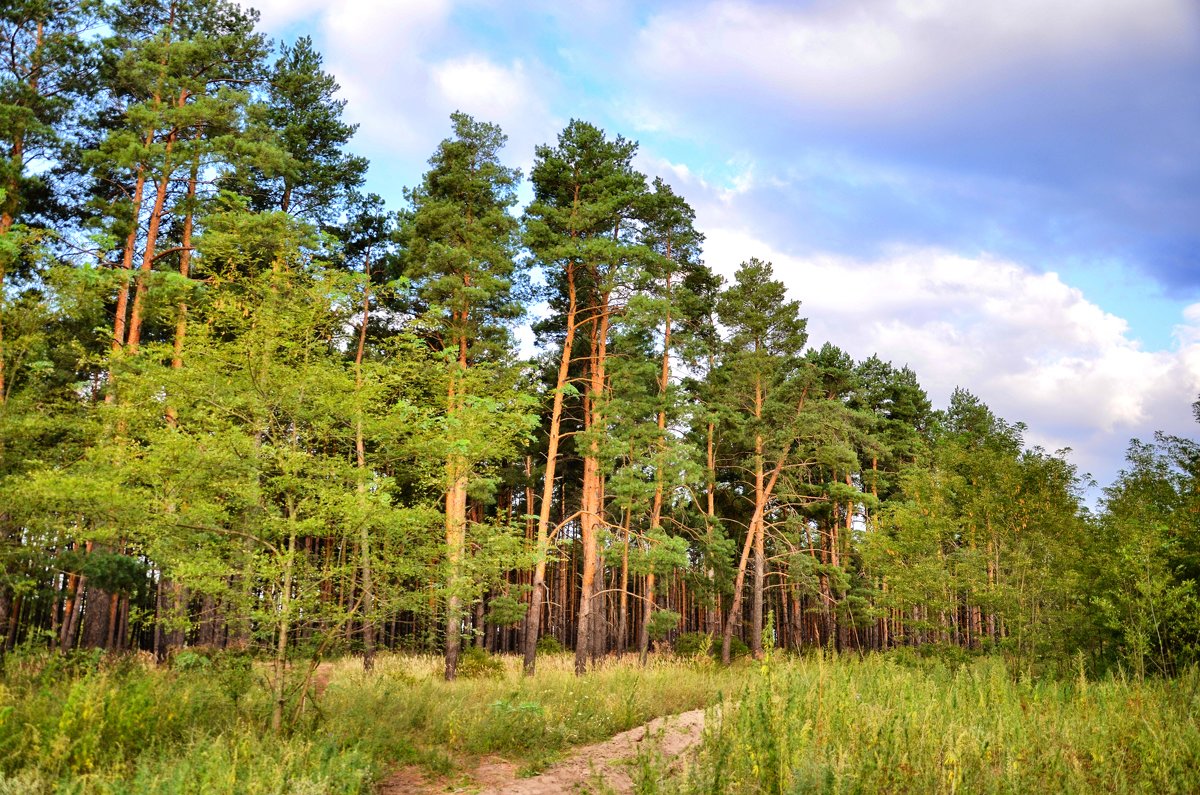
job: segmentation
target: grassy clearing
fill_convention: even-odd
[[[339,732],[394,744],[409,743],[416,759],[434,771],[448,773],[486,754],[500,754],[523,763],[526,772],[535,772],[571,746],[599,741],[658,717],[705,706],[719,701],[722,693],[738,687],[746,668],[723,669],[709,664],[692,665],[671,658],[654,660],[645,668],[640,668],[633,657],[606,663],[582,681],[573,674],[573,656],[566,654],[539,658],[538,676],[530,680],[522,676],[517,658],[503,658],[503,669],[487,677],[447,683],[440,679],[441,657],[381,657],[372,676],[364,675],[352,660],[340,663],[322,703]]]
[[[598,741],[662,715],[714,704],[696,764],[686,775],[667,776],[667,761],[647,742],[633,765],[642,793],[941,792],[1189,792],[1200,778],[1200,672],[1193,670],[1174,680],[1148,682],[1015,677],[998,658],[951,663],[898,655],[858,658],[813,657],[742,663],[729,669],[663,657],[642,670],[631,660],[609,663],[582,681],[573,675],[570,655],[546,656],[534,680],[521,677],[518,660],[481,658],[465,668],[478,677],[443,683],[440,658],[382,654],[369,677],[354,658],[334,662],[327,688],[289,733],[278,737],[265,730],[271,705],[263,671],[242,658],[199,660],[167,671],[142,658],[103,661],[98,658],[9,657],[0,686],[0,795],[7,793],[367,793],[397,764],[415,764],[452,777],[469,771],[482,755],[499,754],[534,772],[572,746]]]
[[[440,657],[379,655],[373,675],[363,675],[360,660],[346,659],[334,664],[327,690],[311,704],[293,730],[279,737],[265,730],[271,706],[264,672],[243,658],[195,659],[185,669],[161,670],[139,656],[112,661],[83,656],[65,662],[59,657],[8,658],[0,688],[0,793],[295,793],[366,793],[396,764],[419,764],[437,773],[454,774],[485,754],[497,753],[520,762],[532,773],[572,745],[600,740],[657,716],[709,705],[736,683],[740,671],[657,661],[642,670],[631,661],[611,662],[585,680],[575,678],[568,654],[541,658],[536,679],[523,678],[516,658],[488,658],[474,669],[479,678],[442,682]]]
[[[819,656],[758,666],[742,689],[709,715],[698,763],[687,778],[664,783],[653,769],[653,760],[641,759],[640,792],[725,793],[859,792],[974,793],[1194,792],[1200,777],[1200,673],[1194,670],[1175,680],[1138,683],[1111,677],[1100,681],[1014,678],[999,659],[982,659],[957,666],[893,657],[828,659]]]

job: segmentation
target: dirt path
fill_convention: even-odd
[[[557,795],[561,793],[589,792],[628,795],[634,791],[631,763],[643,751],[656,766],[678,769],[686,763],[686,752],[698,744],[704,725],[704,709],[656,719],[645,725],[622,733],[606,741],[577,749],[568,757],[537,776],[517,779],[515,766],[501,759],[484,760],[471,775],[472,785],[455,787],[447,782],[426,782],[411,768],[401,770],[381,787],[379,795],[399,795],[405,793],[470,792],[485,795]]]

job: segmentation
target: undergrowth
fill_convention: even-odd
[[[954,666],[935,661],[917,667],[905,657],[830,658],[819,656],[760,664],[744,687],[710,712],[696,765],[669,789],[689,793],[897,792],[980,793],[1194,792],[1200,773],[1200,673],[1193,669],[1177,679],[1137,682],[1111,676],[1100,680],[1015,677],[999,658],[982,658]]]
[[[395,765],[414,764],[454,779],[487,754],[500,754],[528,773],[536,772],[572,746],[596,742],[660,716],[712,705],[695,763],[683,772],[646,742],[630,772],[642,793],[942,792],[1189,792],[1200,779],[1200,672],[1193,669],[1169,681],[1016,676],[1000,659],[984,657],[955,662],[906,656],[772,658],[722,667],[703,654],[692,658],[656,657],[643,669],[632,659],[606,662],[584,679],[576,678],[569,654],[539,656],[537,676],[523,677],[518,658],[476,656],[482,676],[445,683],[440,657],[380,654],[370,675],[351,657],[332,663],[325,691],[313,695],[287,733],[267,731],[271,706],[264,668],[244,657],[193,654],[164,669],[145,657],[103,658],[93,655],[7,657],[0,683],[0,794],[269,793],[370,793]]]
[[[363,674],[360,660],[349,658],[333,663],[329,685],[322,694],[309,693],[306,708],[288,731],[277,735],[267,730],[271,706],[265,668],[241,656],[185,653],[169,668],[155,666],[149,656],[48,655],[8,656],[0,684],[0,794],[80,793],[249,794],[367,793],[397,764],[417,764],[434,773],[453,775],[482,754],[498,753],[517,761],[528,773],[537,771],[569,746],[600,740],[661,715],[706,706],[735,681],[733,671],[691,669],[682,677],[677,666],[658,660],[643,670],[631,661],[606,663],[584,680],[574,676],[571,655],[540,656],[537,677],[522,677],[519,658],[464,654],[468,677],[449,684],[441,680],[441,657],[379,654],[372,674]],[[292,676],[297,683],[306,671],[298,664]]]

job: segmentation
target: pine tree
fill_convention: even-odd
[[[718,317],[730,331],[723,356],[725,399],[731,405],[737,433],[746,442],[752,508],[735,580],[732,605],[725,622],[721,659],[728,664],[734,627],[741,615],[742,591],[750,551],[754,550],[754,573],[751,609],[750,645],[755,654],[761,653],[766,556],[765,545],[768,506],[794,443],[793,424],[807,397],[807,388],[799,376],[800,354],[807,337],[805,320],[799,316],[799,302],[786,300],[786,286],[772,278],[771,264],[753,259],[739,267],[733,284],[721,294],[717,306]]]
[[[249,197],[251,207],[258,210],[280,210],[320,226],[334,224],[348,197],[364,183],[367,161],[344,151],[358,127],[342,120],[346,101],[336,97],[340,87],[333,76],[323,70],[323,60],[309,36],[300,37],[292,46],[281,45],[279,55],[266,79],[266,97],[249,109],[249,144],[244,146],[238,169],[225,175],[222,185]]]
[[[524,416],[500,388],[505,380],[495,378],[497,368],[505,368],[511,347],[510,325],[521,313],[522,272],[513,256],[518,221],[507,211],[515,204],[519,172],[500,163],[499,151],[507,140],[498,127],[456,112],[451,118],[455,137],[442,141],[419,188],[410,193],[412,208],[404,223],[409,278],[413,279],[421,330],[446,360],[445,534],[447,547],[446,680],[456,677],[464,601],[473,590],[462,574],[468,529],[467,498],[478,466],[485,460],[500,457],[525,427]],[[515,412],[507,425],[495,415],[505,403]]]
[[[533,597],[525,640],[525,671],[533,672],[550,530],[550,514],[562,428],[563,399],[567,390],[579,393],[569,381],[579,333],[586,334],[583,410],[585,434],[576,440],[583,446],[583,480],[579,515],[582,545],[582,593],[577,623],[576,672],[585,672],[588,657],[599,654],[593,643],[599,636],[593,598],[599,563],[599,531],[604,522],[603,476],[600,449],[605,430],[608,346],[614,309],[614,294],[630,283],[630,269],[645,253],[636,239],[636,213],[646,182],[630,165],[637,145],[618,136],[610,141],[598,127],[573,120],[560,135],[556,147],[538,147],[533,172],[534,198],[525,215],[527,245],[551,282],[563,341],[550,418],[548,448],[537,529],[537,564],[533,580]]]

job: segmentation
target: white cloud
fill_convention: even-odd
[[[475,50],[454,17],[455,0],[345,0],[335,5],[317,0],[269,0],[263,10],[263,23],[276,34],[301,20],[315,36],[327,70],[338,78],[348,120],[360,125],[352,148],[372,158],[373,172],[393,183],[398,179],[412,185],[439,141],[450,133],[449,114],[460,109],[482,121],[497,122],[511,139],[504,158],[527,171],[535,145],[550,140],[561,124],[549,112],[543,98],[557,83],[557,78],[531,59],[497,60]],[[376,184],[373,189],[398,196],[398,184]],[[499,6],[481,12],[502,13]]]
[[[525,84],[523,65],[518,61],[510,68],[501,67],[477,55],[444,62],[434,67],[432,77],[445,98],[451,102],[470,108],[475,111],[494,115],[527,101],[528,95]]]
[[[497,123],[510,139],[503,156],[506,162],[520,167],[527,175],[531,167],[535,146],[552,140],[563,124],[547,109],[541,87],[553,84],[553,77],[521,60],[516,60],[507,65],[497,63],[478,54],[471,54],[434,64],[430,69],[431,81],[438,94],[433,101],[435,119],[445,119],[451,111],[461,110],[482,121]]]
[[[243,0],[239,0],[239,4],[244,8],[252,8],[260,12],[260,17],[263,25],[272,30],[279,30],[314,14],[327,7],[327,2],[323,0],[251,0],[247,2]]]
[[[1029,425],[1028,441],[1053,449],[1070,445],[1080,466],[1107,482],[1120,466],[1123,449],[1131,436],[1149,437],[1155,430],[1191,434],[1190,404],[1200,390],[1200,303],[1189,307],[1176,331],[1177,344],[1170,350],[1146,350],[1130,336],[1127,322],[1099,308],[1053,273],[1039,273],[1012,262],[985,256],[967,257],[936,249],[899,249],[873,261],[861,261],[833,255],[790,257],[737,230],[708,228],[705,259],[728,277],[739,262],[754,256],[773,261],[776,275],[803,304],[813,344],[831,341],[860,359],[873,354],[913,368],[936,404],[945,405],[955,385],[970,389],[1010,422],[1023,421]]]
[[[760,90],[825,107],[871,112],[910,103],[914,97],[941,95],[947,88],[971,86],[976,90],[1006,71],[1022,71],[1033,63],[1067,65],[1089,60],[1149,51],[1157,55],[1196,46],[1197,8],[1188,0],[1062,0],[1007,0],[1001,3],[954,0],[870,0],[764,5],[728,0],[717,0],[698,9],[690,4],[655,15],[640,33],[637,50],[640,70],[665,82],[714,84],[741,92]]]

